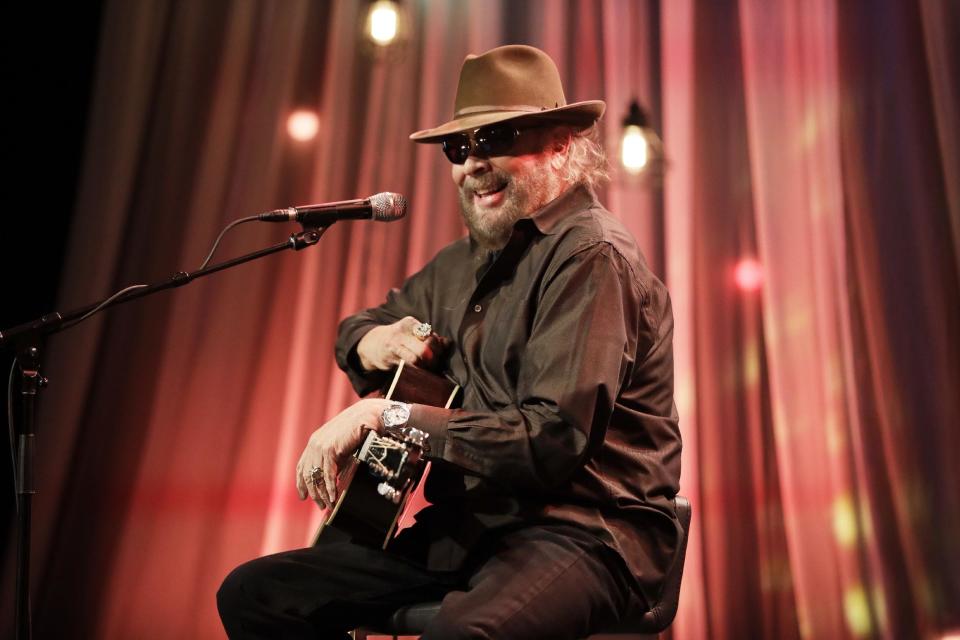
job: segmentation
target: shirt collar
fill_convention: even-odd
[[[569,189],[528,217],[540,232],[546,235],[551,235],[561,230],[564,225],[560,224],[572,213],[592,208],[598,206],[596,195],[590,187],[582,184],[578,184]]]

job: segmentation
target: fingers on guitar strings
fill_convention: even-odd
[[[394,364],[398,364],[401,360],[408,364],[415,364],[420,360],[420,356],[408,346],[402,344],[393,349],[398,361]]]

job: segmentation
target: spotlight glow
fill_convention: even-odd
[[[851,499],[848,494],[843,494],[835,499],[833,503],[832,510],[833,530],[834,536],[842,548],[847,548],[852,547],[856,541],[859,535],[855,510]]]
[[[848,628],[855,637],[864,637],[872,634],[873,626],[866,594],[860,584],[847,589],[844,594],[843,604],[844,614]]]
[[[744,291],[756,291],[761,287],[763,280],[763,269],[761,264],[754,258],[743,258],[737,264],[735,268],[734,277],[737,287]]]
[[[368,18],[368,31],[371,38],[376,44],[383,46],[390,44],[396,37],[398,29],[398,12],[396,4],[390,0],[379,0],[371,6]]]
[[[631,173],[640,173],[648,163],[649,157],[649,143],[643,133],[642,128],[636,125],[628,125],[624,130],[621,146],[621,161],[624,167]]]
[[[317,135],[319,127],[319,118],[315,112],[305,109],[299,109],[290,114],[287,121],[287,130],[289,135],[294,139],[300,141],[307,141],[311,140]]]

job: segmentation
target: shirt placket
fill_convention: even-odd
[[[517,223],[507,244],[482,275],[468,301],[458,334],[459,342],[463,352],[468,377],[472,375],[476,367],[484,338],[484,322],[497,291],[506,276],[513,273],[520,258],[529,245],[533,233],[532,222],[528,220],[522,220]]]

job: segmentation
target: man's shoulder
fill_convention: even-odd
[[[561,254],[572,254],[591,248],[606,247],[628,263],[644,270],[647,268],[646,261],[634,237],[624,224],[598,201],[594,201],[590,206],[571,212],[556,228],[556,241]]]
[[[570,211],[553,227],[549,236],[543,239],[554,245],[550,254],[554,269],[562,269],[564,264],[587,257],[598,265],[605,264],[619,273],[637,289],[639,295],[645,298],[652,295],[658,298],[667,298],[666,288],[650,267],[634,236],[624,223],[601,204],[597,199],[593,198],[589,203]]]

